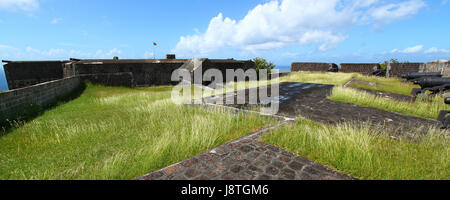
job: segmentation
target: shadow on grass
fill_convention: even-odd
[[[83,93],[86,88],[86,83],[82,83],[78,88],[69,93],[60,96],[48,103],[44,105],[31,104],[26,106],[23,106],[17,109],[13,112],[9,113],[0,114],[0,138],[8,134],[13,130],[19,128],[25,124],[25,123],[30,121],[40,116],[46,111],[51,109],[55,107],[69,102],[79,97]]]

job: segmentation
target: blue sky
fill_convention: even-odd
[[[122,58],[147,58],[162,57],[167,53],[175,53],[182,58],[200,57],[250,59],[256,57],[263,57],[280,65],[288,65],[295,61],[354,62],[380,62],[393,58],[403,61],[422,62],[443,59],[450,59],[450,11],[450,2],[446,0],[317,0],[281,0],[277,1],[263,0],[168,0],[161,1],[143,0],[121,1],[117,0],[0,0],[0,59],[11,60],[38,60],[78,58],[111,58],[116,55]],[[152,46],[153,41],[159,43],[156,48]],[[0,89],[2,84],[2,76],[0,71]]]

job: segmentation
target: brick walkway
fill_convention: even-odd
[[[141,177],[137,180],[269,180],[273,179],[280,180],[347,180],[352,179],[351,177],[335,172],[322,165],[297,156],[274,146],[263,143],[259,139],[262,135],[275,127],[266,128],[234,141],[216,148],[211,151],[204,153]],[[282,125],[288,122],[284,122]]]

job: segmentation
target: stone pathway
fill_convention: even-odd
[[[229,143],[218,147],[208,152],[204,153],[141,177],[136,180],[274,180],[351,180],[352,178],[334,171],[322,165],[300,157],[274,146],[263,143],[259,139],[262,135],[275,127],[265,128]],[[284,122],[282,125],[288,122]]]

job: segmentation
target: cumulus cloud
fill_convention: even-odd
[[[115,56],[120,56],[122,53],[122,51],[116,48],[114,48],[110,50],[106,52],[105,52],[102,50],[97,50],[95,54],[95,57],[98,58],[112,59]]]
[[[281,48],[292,45],[315,45],[319,51],[326,51],[335,48],[348,38],[347,29],[352,26],[364,24],[383,24],[406,18],[418,12],[426,4],[421,0],[408,0],[396,4],[392,3],[388,4],[378,0],[285,0],[279,1],[274,0],[258,5],[249,11],[244,18],[237,20],[226,17],[221,13],[211,19],[208,27],[205,32],[181,37],[176,46],[172,51],[177,54],[186,55],[202,56],[228,48],[234,48],[246,52],[254,52],[265,50]],[[390,16],[382,16],[385,14]]]
[[[123,54],[121,50],[117,48],[113,48],[109,50],[105,51],[100,49],[94,52],[84,51],[79,50],[75,49],[51,48],[46,50],[37,49],[29,46],[23,49],[5,45],[0,44],[0,57],[3,59],[21,60],[22,59],[27,60],[34,59],[38,60],[49,59],[67,59],[72,57],[79,58],[98,58],[111,59],[115,56],[119,56]]]
[[[428,54],[433,53],[450,53],[450,50],[444,49],[439,49],[436,47],[432,47],[430,48],[424,52]]]
[[[36,0],[0,0],[0,9],[12,12],[20,11],[24,11],[28,12],[33,11],[39,8],[39,2]]]
[[[405,49],[401,50],[397,49],[394,49],[390,52],[393,53],[417,53],[422,51],[424,47],[422,46],[424,45],[416,45],[418,46],[409,47]]]
[[[411,1],[407,1],[399,3],[393,3],[374,8],[370,9],[368,12],[369,17],[373,18],[374,22],[378,24],[386,24],[390,23],[394,21],[401,20],[409,17],[417,13],[422,8],[426,6],[425,2],[421,0],[409,0]]]

